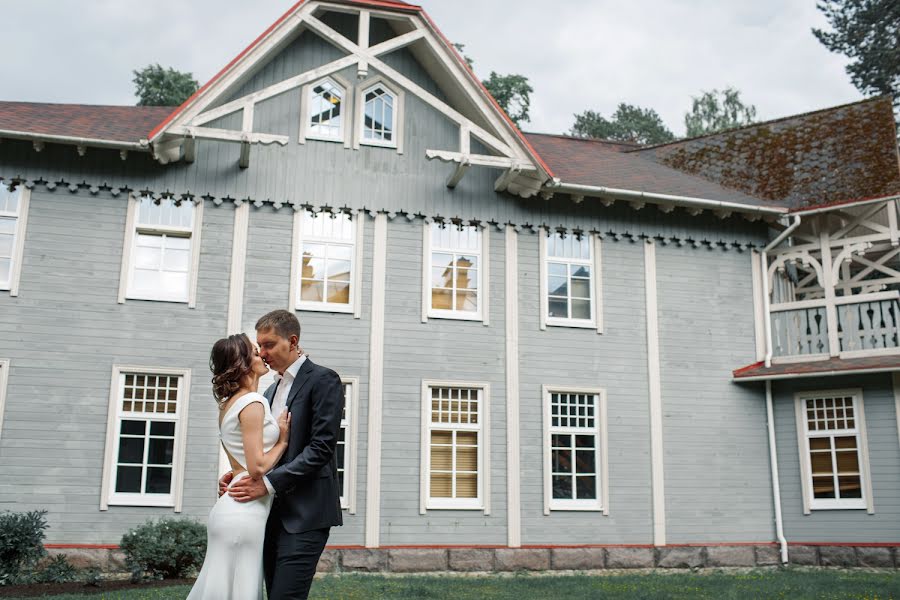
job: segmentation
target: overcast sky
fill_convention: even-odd
[[[734,86],[741,91],[743,100],[756,105],[761,121],[861,99],[844,71],[845,57],[829,53],[809,31],[827,25],[811,0],[422,0],[422,4],[449,39],[464,44],[482,79],[492,71],[524,74],[533,84],[531,119],[524,130],[561,133],[571,128],[574,114],[590,108],[609,116],[620,101],[656,109],[677,136],[684,133],[683,114],[699,91]],[[0,62],[0,100],[105,104],[134,104],[132,70],[154,62],[192,73],[202,84],[291,6],[292,0],[0,0],[3,58]]]

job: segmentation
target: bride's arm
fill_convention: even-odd
[[[263,404],[253,401],[238,414],[241,425],[243,446],[246,459],[248,472],[252,478],[259,479],[274,467],[288,446],[286,431],[289,431],[290,415],[279,419],[279,425],[281,432],[278,442],[267,452],[263,452],[263,427],[265,415]]]

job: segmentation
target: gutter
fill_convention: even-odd
[[[768,274],[767,253],[779,244],[791,234],[801,223],[801,217],[798,215],[794,215],[792,224],[788,227],[762,250],[760,257],[762,268],[761,274],[762,278],[763,298],[763,305],[765,324],[765,344],[766,352],[764,362],[766,368],[770,367],[773,353],[771,327],[771,321]]]
[[[788,564],[788,545],[784,533],[781,509],[780,486],[777,461],[777,452],[774,425],[774,417],[772,387],[771,381],[766,381],[766,399],[767,425],[770,460],[770,468],[772,475],[773,496],[775,517],[776,538],[780,546],[781,560],[782,564]]]
[[[646,200],[658,203],[667,203],[680,206],[693,207],[710,210],[717,210],[782,217],[788,213],[788,209],[760,206],[754,206],[740,203],[712,200],[694,197],[674,195],[605,187],[551,182],[545,185],[544,189],[558,193],[568,193],[572,194]]]
[[[806,210],[795,210],[790,214],[803,216],[819,214],[836,210],[848,208],[854,208],[882,202],[896,201],[900,200],[900,195],[894,195],[878,198],[872,198],[867,200],[843,202],[824,207],[814,208]]]
[[[130,142],[106,140],[101,139],[47,134],[38,134],[30,132],[11,130],[0,130],[0,138],[27,140],[41,142],[56,143],[88,147],[96,147],[146,152],[150,152],[149,141],[143,138],[140,142]]]

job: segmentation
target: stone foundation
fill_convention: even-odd
[[[495,572],[658,568],[667,569],[686,569],[736,567],[769,567],[781,565],[778,545],[671,546],[656,548],[645,546],[488,548],[393,548],[375,549],[353,548],[327,548],[318,565],[319,573],[362,572],[384,572],[405,573],[428,572]],[[881,546],[831,546],[791,545],[789,549],[790,564],[798,566],[892,568],[900,568],[900,548]],[[125,572],[124,557],[120,550],[89,548],[49,548],[49,555],[63,554],[77,568],[98,568],[105,572]]]

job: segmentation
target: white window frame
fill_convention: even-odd
[[[854,510],[865,509],[870,514],[874,513],[872,483],[870,470],[864,406],[862,389],[851,389],[812,391],[799,392],[795,394],[795,411],[800,459],[801,483],[804,514],[809,514],[814,510],[840,510],[849,509]],[[856,435],[861,484],[861,499],[814,499],[809,441],[810,437],[847,437]],[[852,396],[854,404],[855,428],[838,430],[809,431],[805,401],[810,399]]]
[[[422,322],[427,322],[428,318],[452,319],[474,321],[482,321],[486,327],[489,323],[488,288],[489,284],[490,236],[490,228],[483,225],[476,226],[479,239],[479,250],[475,252],[457,248],[433,247],[433,238],[431,229],[434,222],[424,221],[423,242]],[[478,270],[477,310],[473,312],[432,308],[432,256],[433,252],[469,254],[478,255],[479,264]],[[456,224],[448,223],[446,227],[456,227]]]
[[[421,399],[420,514],[425,514],[429,510],[480,510],[486,515],[490,515],[491,508],[490,497],[490,384],[485,382],[422,380]],[[478,497],[473,499],[430,498],[430,434],[433,429],[442,430],[477,431],[479,435],[477,456],[479,477],[478,482]],[[480,391],[481,397],[479,404],[479,423],[477,427],[459,424],[431,424],[431,388],[441,387],[476,389]]]
[[[0,217],[14,217],[16,221],[9,279],[8,283],[0,283],[0,290],[8,290],[11,297],[18,297],[20,279],[24,254],[24,247],[31,194],[31,190],[22,184],[17,184],[14,189],[19,194],[16,213],[0,211]],[[0,185],[7,186],[5,182],[0,181]]]
[[[345,408],[340,427],[345,430],[344,441],[344,463],[343,467],[344,477],[340,500],[342,509],[348,510],[348,514],[356,514],[356,463],[358,423],[359,379],[355,377],[341,377],[342,385],[348,386],[348,390],[345,396],[345,401],[349,406],[345,404]]]
[[[358,150],[361,145],[388,148],[395,148],[398,154],[403,154],[403,145],[405,101],[405,93],[381,75],[367,79],[356,86],[356,99],[354,113],[357,117],[354,129],[353,147]],[[393,112],[394,120],[393,137],[392,141],[366,140],[364,135],[365,125],[365,95],[377,87],[381,87],[393,97],[394,101]]]
[[[186,303],[190,309],[196,308],[196,302],[201,246],[201,237],[203,214],[203,200],[193,202],[194,210],[192,228],[160,227],[141,227],[141,232],[154,233],[164,235],[177,235],[191,238],[191,256],[187,298],[179,299],[164,296],[140,295],[132,293],[130,289],[133,280],[135,247],[138,230],[138,211],[142,197],[131,194],[128,201],[123,256],[120,277],[118,303],[123,304],[127,299],[156,301],[178,303]]]
[[[10,360],[6,359],[0,359],[0,439],[2,439],[3,425],[4,418],[10,367]]]
[[[182,509],[190,392],[191,386],[191,369],[184,369],[122,365],[113,365],[108,410],[107,431],[101,487],[100,511],[105,511],[111,506],[127,506],[172,507],[175,513],[180,513]],[[175,446],[173,452],[172,492],[166,495],[146,495],[142,493],[115,493],[115,465],[117,458],[120,424],[128,415],[121,410],[122,396],[125,375],[130,373],[141,375],[162,375],[179,377],[179,385],[177,411],[173,417],[162,413],[153,416],[153,420],[167,421],[175,421]],[[135,419],[144,418],[147,413],[135,413]]]
[[[353,119],[353,108],[355,94],[353,86],[335,73],[302,87],[301,95],[301,123],[299,133],[299,143],[304,144],[307,139],[321,141],[343,143],[345,147],[349,149],[352,143]],[[340,135],[333,137],[312,133],[311,126],[312,95],[315,86],[327,81],[341,89],[342,93]]]
[[[312,216],[308,210],[301,210],[294,213],[291,270],[289,310],[340,313],[352,313],[355,319],[361,318],[361,276],[363,256],[364,230],[364,213],[350,214],[353,236],[352,244],[343,240],[321,237],[310,237],[304,238],[303,231],[304,220]],[[302,267],[301,254],[303,244],[308,241],[315,243],[352,246],[350,284],[350,298],[348,304],[310,301],[301,300]]]
[[[547,326],[596,329],[598,334],[603,334],[602,305],[602,254],[601,239],[599,235],[585,232],[581,235],[589,236],[590,260],[580,259],[556,258],[551,259],[548,255],[548,232],[546,228],[541,228],[539,235],[540,275],[539,291],[540,295],[540,330],[546,330]],[[549,316],[548,262],[561,262],[569,264],[583,264],[591,267],[592,271],[590,289],[591,299],[591,319],[560,318]],[[575,235],[571,231],[566,235]]]
[[[544,514],[549,515],[551,511],[587,511],[600,512],[605,516],[609,514],[608,437],[607,404],[606,390],[602,388],[588,388],[563,385],[543,385],[542,389],[543,405],[543,470]],[[594,500],[562,499],[553,499],[552,494],[552,453],[551,436],[556,433],[583,435],[594,433],[595,439],[595,449],[599,454],[595,463],[597,473],[598,497]],[[552,426],[551,397],[553,393],[593,395],[598,399],[595,409],[595,426],[591,428],[565,427]]]

